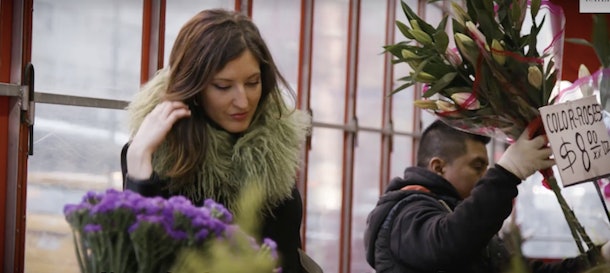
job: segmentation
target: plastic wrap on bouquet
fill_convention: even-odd
[[[560,89],[556,99],[556,103],[561,103],[582,98],[583,97],[592,95],[596,96],[597,100],[602,107],[603,121],[610,136],[610,68],[605,68],[597,71],[591,75],[579,78],[567,87]]]
[[[496,32],[491,31],[485,32],[466,24],[465,35],[456,35],[457,52],[465,64],[458,67],[458,75],[466,73],[472,81],[462,86],[454,86],[455,80],[438,89],[438,82],[425,84],[423,96],[424,100],[416,101],[416,106],[426,109],[453,127],[473,133],[492,137],[504,141],[517,138],[531,122],[539,117],[539,108],[553,103],[552,97],[554,88],[561,76],[560,68],[563,51],[565,17],[561,8],[547,1],[542,1],[536,16],[532,18],[525,16],[522,20],[519,38],[498,41],[494,39],[490,45],[486,36]],[[522,38],[531,35],[538,37],[535,42],[529,41],[528,47],[520,48],[510,48],[507,44],[527,41]],[[496,20],[503,16],[508,16],[497,9]],[[532,6],[528,5],[526,14],[530,14]]]

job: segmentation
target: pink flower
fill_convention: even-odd
[[[454,67],[457,67],[461,65],[463,61],[459,53],[458,52],[457,48],[451,48],[453,49],[447,48],[445,55],[450,64]]]
[[[468,110],[476,110],[480,108],[480,103],[472,93],[466,92],[461,92],[459,93],[455,93],[451,95],[451,98],[457,105]]]

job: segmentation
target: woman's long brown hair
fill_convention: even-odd
[[[244,51],[248,50],[256,57],[260,64],[262,92],[255,118],[261,113],[261,107],[278,106],[278,114],[285,110],[285,105],[281,95],[280,84],[294,97],[294,93],[278,70],[266,45],[255,24],[245,15],[232,11],[217,9],[200,11],[184,25],[178,34],[171,52],[169,61],[170,77],[165,99],[183,101],[191,108],[192,112],[191,118],[182,119],[175,124],[166,139],[168,158],[172,163],[165,175],[171,178],[170,187],[176,189],[185,184],[192,183],[197,170],[204,162],[207,150],[206,131],[206,124],[209,122],[199,102],[202,92],[211,82],[214,76],[229,62],[240,56]]]

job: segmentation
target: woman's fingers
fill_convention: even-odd
[[[164,101],[155,107],[144,119],[133,140],[138,142],[148,149],[154,151],[159,144],[161,143],[177,120],[190,116],[191,112],[187,105],[178,101]]]

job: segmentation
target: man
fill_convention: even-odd
[[[488,169],[489,162],[486,146],[490,138],[459,131],[437,120],[423,132],[417,156],[417,166],[406,168],[403,178],[394,178],[368,218],[364,241],[367,252],[367,260],[377,273],[388,272],[457,272],[461,273],[480,272],[490,273],[501,272],[507,267],[510,254],[497,235],[512,210],[513,200],[518,194],[517,186],[526,178],[538,170],[551,167],[555,162],[550,157],[552,152],[544,135],[529,139],[527,129],[503,154],[497,163]],[[581,272],[587,265],[586,257],[580,257],[553,264],[531,263],[534,272]]]

